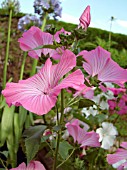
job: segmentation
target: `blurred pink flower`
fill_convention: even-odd
[[[60,38],[59,36],[61,33],[70,35],[71,33],[64,30],[64,28],[62,28],[59,32],[58,30],[54,36],[49,33],[43,32],[38,27],[32,26],[29,30],[23,33],[22,37],[18,39],[18,41],[20,44],[20,48],[24,51],[28,51],[28,55],[34,58],[38,59],[41,55],[42,53],[46,56],[48,53],[52,58],[56,59],[60,59],[61,56],[63,52],[64,48],[60,48],[60,47],[55,50],[54,49],[44,48],[36,50],[31,50],[40,46],[45,45],[53,45],[53,42],[54,40],[59,43],[60,42]]]
[[[79,56],[83,56],[83,57],[85,61],[83,63],[83,67],[88,74],[93,77],[97,77],[98,80],[102,82],[111,82],[117,84],[122,87],[124,87],[124,84],[127,80],[127,70],[120,67],[117,63],[112,60],[110,56],[110,52],[107,51],[102,48],[103,47],[98,46],[96,49],[89,52],[85,50],[80,52],[78,55]]]
[[[106,88],[114,93],[114,96],[118,96],[118,94],[123,94],[127,91],[126,90],[125,88],[110,88],[112,87],[108,88],[110,87]]]
[[[87,6],[83,13],[82,14],[79,19],[80,23],[78,27],[80,27],[78,28],[83,27],[81,28],[86,30],[88,27],[90,23],[91,19],[90,10],[90,6]]]
[[[62,89],[70,87],[74,88],[78,85],[83,84],[84,80],[84,76],[81,71],[79,69],[69,75],[65,78],[59,83],[59,82],[62,77],[76,66],[76,57],[71,51],[67,50],[66,50],[62,56],[59,63],[55,65],[52,65],[52,62],[48,58],[45,64],[39,72],[33,76],[25,80],[21,80],[17,83],[8,83],[7,82],[6,87],[2,92],[2,93],[6,99],[6,101],[9,106],[14,105],[19,106],[21,105],[28,110],[36,114],[41,115],[48,113],[51,109],[53,106],[54,108],[57,98],[57,97],[61,90]]]
[[[17,168],[13,168],[9,170],[46,170],[44,166],[43,167],[43,163],[42,165],[39,161],[32,161],[26,166],[24,162],[20,164]]]
[[[89,146],[94,147],[99,147],[100,145],[99,140],[99,136],[96,132],[92,131],[90,132],[86,132],[86,130],[81,128],[79,125],[79,121],[80,120],[76,119],[71,123],[68,122],[66,125],[68,131],[71,136],[73,137],[75,143],[77,140],[78,144],[81,144],[80,148],[81,147]]]
[[[127,142],[122,142],[120,146],[124,148],[118,148],[114,154],[108,154],[107,156],[107,160],[109,164],[110,164],[115,168],[117,168],[117,170],[122,170],[126,168],[127,168]]]
[[[115,98],[111,100],[108,100],[109,108],[110,113],[116,113],[120,115],[127,114],[127,95],[126,94],[124,95],[120,98]]]
[[[71,35],[71,32],[69,32],[65,30],[64,29],[63,27],[61,30],[57,31],[55,35],[54,36],[55,42],[56,40],[59,44],[60,43],[60,39],[59,35],[62,33],[66,35]]]

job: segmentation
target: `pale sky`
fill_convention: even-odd
[[[110,31],[110,19],[112,15],[115,19],[113,23],[112,24],[112,32],[126,34],[127,36],[127,0],[61,0],[62,3],[61,4],[63,9],[62,12],[62,18],[60,18],[58,19],[67,22],[79,24],[79,18],[82,13],[88,4],[91,8],[91,21],[90,26]],[[19,0],[21,8],[21,12],[29,13],[33,13],[34,15],[34,11],[33,4],[34,0]],[[4,0],[0,0],[0,5],[1,3]]]

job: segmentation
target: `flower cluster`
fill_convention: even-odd
[[[127,112],[127,97],[126,90],[122,88],[121,90],[121,88],[117,89],[118,88],[114,88],[109,90],[112,90],[114,93],[114,98],[110,100],[108,100],[109,108],[110,113],[113,114],[111,113],[116,113],[120,115],[126,114]]]
[[[35,0],[34,3],[34,5],[35,13],[40,14],[42,15],[45,11],[46,12],[50,14],[51,13],[53,13],[53,16],[55,20],[57,16],[61,17],[62,7],[60,5],[60,1],[58,0],[47,0],[49,1],[41,0]]]
[[[38,17],[34,15],[27,15],[23,16],[23,17],[19,19],[18,24],[18,29],[23,32],[27,30],[33,25],[38,26],[36,27],[40,27],[42,24],[42,22],[39,17]]]

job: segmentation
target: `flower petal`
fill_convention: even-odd
[[[41,31],[38,27],[32,26],[29,30],[24,33],[23,34],[21,38],[20,37],[18,41],[20,44],[20,48],[24,51],[28,51],[28,55],[32,57],[33,58],[39,59],[37,58],[40,57],[41,57],[41,53],[44,53],[42,54],[46,55],[52,51],[52,49],[42,49],[34,50],[31,49],[37,48],[37,47],[42,45],[53,44],[53,36],[51,34],[47,33]],[[31,51],[28,50],[32,50],[32,51]]]
[[[109,164],[114,164],[120,161],[121,160],[127,159],[127,150],[123,149],[119,149],[115,152],[117,153],[112,154],[108,154],[107,156],[107,160]]]
[[[21,105],[28,110],[36,114],[41,115],[45,114],[50,111],[52,107],[54,107],[55,104],[57,99],[57,96],[51,92],[50,87],[50,75],[51,71],[50,71],[52,64],[50,60],[51,59],[48,59],[45,64],[43,68],[41,69],[39,73],[30,78],[26,80],[19,81],[19,83],[7,83],[5,90],[2,91],[3,96],[4,95],[9,106],[13,105],[12,104],[17,106]],[[47,91],[48,90],[50,91]]]
[[[87,132],[82,142],[80,147],[90,146],[93,147],[100,147],[99,138],[99,136],[96,132],[92,131],[91,132]]]
[[[39,161],[31,161],[28,165],[26,170],[46,170],[44,166],[43,167],[43,163],[42,165]]]
[[[23,163],[21,163],[18,167],[10,169],[11,170],[26,170],[26,165],[23,161]]]

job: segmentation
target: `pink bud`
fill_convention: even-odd
[[[79,27],[83,27],[81,28],[86,30],[90,23],[91,19],[90,10],[90,6],[87,6],[83,13],[82,14],[79,19],[80,21]]]

